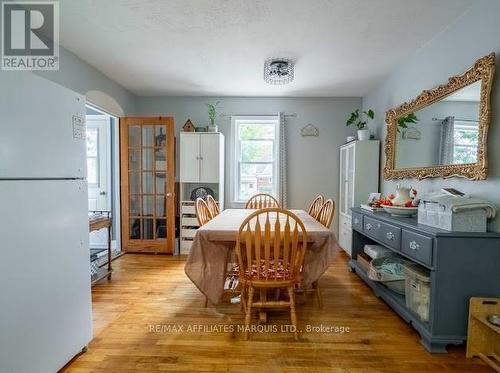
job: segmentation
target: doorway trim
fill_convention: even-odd
[[[119,255],[123,254],[121,240],[121,213],[120,168],[120,159],[119,124],[119,115],[114,114],[87,100],[86,106],[93,110],[106,116],[109,118],[110,132],[111,135],[109,140],[111,143],[111,179],[112,197],[111,201],[113,214],[112,215],[112,224],[114,232],[114,238],[112,248],[112,252]]]

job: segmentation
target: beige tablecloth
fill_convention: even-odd
[[[228,209],[197,230],[190,253],[185,266],[185,273],[204,295],[214,304],[218,304],[224,292],[225,266],[235,246],[237,233],[243,220],[255,210],[249,209]],[[304,260],[303,273],[303,284],[307,287],[320,278],[334,260],[340,248],[333,232],[319,223],[306,212],[302,210],[291,210],[301,219],[307,231],[309,244]]]

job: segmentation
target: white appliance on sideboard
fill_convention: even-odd
[[[380,142],[377,140],[369,140],[365,141],[354,141],[340,147],[340,177],[339,200],[339,245],[351,256],[352,235],[351,220],[351,208],[366,202],[370,193],[374,193],[378,191],[379,185],[379,162]]]
[[[201,187],[210,188],[214,193],[214,197],[222,211],[224,204],[224,136],[222,133],[200,132],[181,132],[180,137],[180,199],[180,242],[179,246],[180,250],[180,254],[188,254],[191,248],[192,242],[198,226],[195,210],[194,203],[191,199],[191,192],[197,188]]]
[[[0,245],[1,249],[0,272],[2,279],[0,283],[0,372],[54,372],[59,370],[88,344],[92,337],[92,325],[88,209],[86,171],[85,97],[28,72],[1,72],[0,77]]]

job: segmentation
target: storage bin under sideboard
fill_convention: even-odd
[[[410,323],[420,334],[422,343],[429,352],[446,352],[447,344],[460,344],[466,341],[469,298],[474,297],[497,297],[500,293],[500,234],[491,232],[482,233],[468,232],[450,232],[418,224],[416,218],[404,218],[392,217],[385,213],[374,213],[355,207],[352,211],[352,259],[349,263],[350,267],[374,290],[375,294],[381,298],[406,321]],[[430,273],[430,290],[429,321],[424,321],[406,305],[405,296],[395,293],[383,285],[369,279],[366,271],[357,260],[357,256],[363,253],[364,244],[381,244],[405,258],[428,269]]]

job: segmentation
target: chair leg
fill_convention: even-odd
[[[248,341],[249,329],[251,318],[252,306],[254,293],[254,289],[250,284],[249,291],[248,300],[246,313],[245,318],[245,326],[244,339]]]
[[[318,305],[321,309],[323,307],[323,303],[321,291],[319,284],[319,283],[318,279],[317,281],[313,282],[312,287],[313,285],[313,289],[315,289],[317,299],[318,303]]]
[[[205,301],[204,306],[206,309],[208,307],[208,303],[209,301],[207,297],[205,297]]]
[[[263,324],[267,323],[267,313],[261,307],[259,314],[259,323]],[[267,289],[263,288],[261,288],[260,291],[260,300],[261,304],[264,304],[267,300]]]
[[[281,290],[280,288],[276,288],[275,293],[275,300],[278,301],[280,297],[280,290]]]
[[[298,340],[298,334],[297,327],[298,329],[297,323],[297,319],[295,307],[295,297],[294,288],[292,287],[288,287],[290,288],[287,288],[290,301],[290,308],[291,320],[292,324],[294,327],[294,337],[297,342]]]
[[[243,285],[242,288],[240,296],[240,305],[246,315],[247,306],[245,298],[246,294],[246,285]]]

